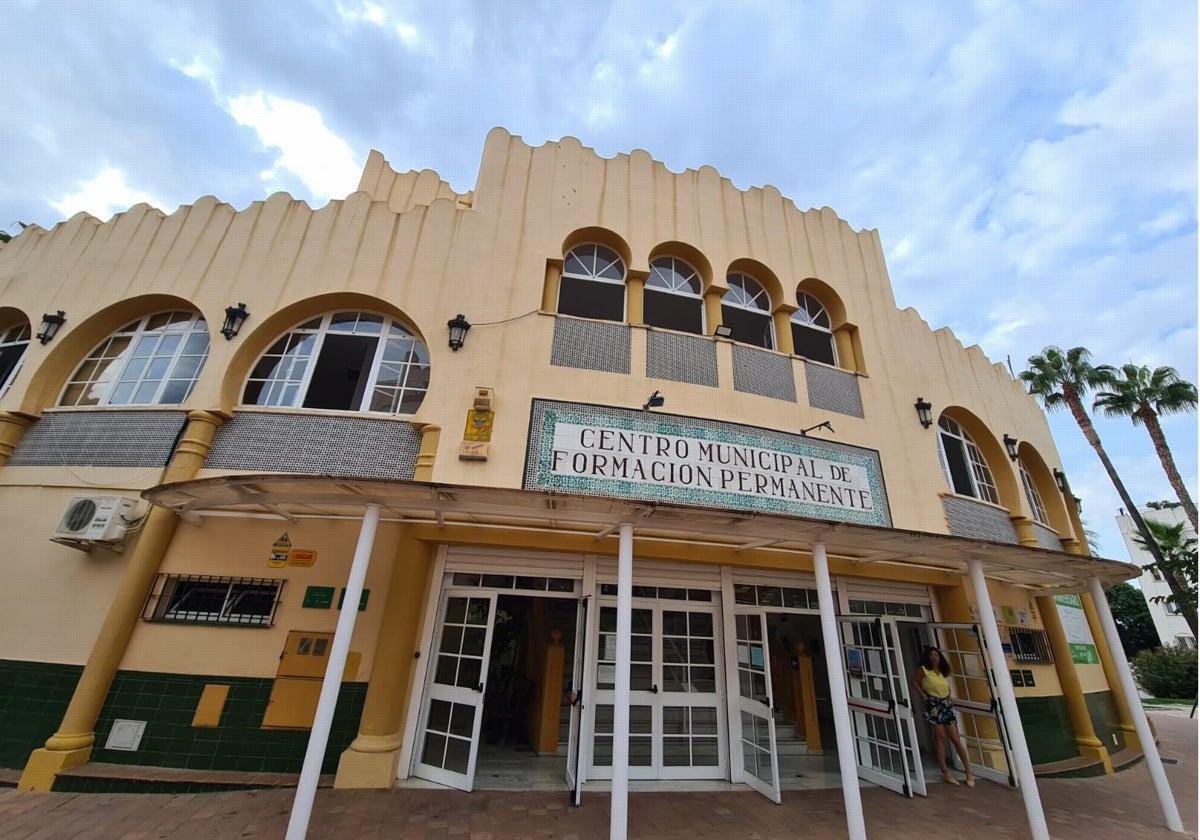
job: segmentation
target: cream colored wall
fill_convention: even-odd
[[[182,521],[160,569],[161,573],[248,577],[282,578],[286,580],[274,625],[267,629],[164,622],[139,622],[121,665],[122,670],[189,673],[261,678],[274,677],[288,631],[334,632],[338,621],[337,596],[345,585],[357,542],[359,522],[346,520],[308,520],[293,522],[279,520],[206,518],[200,527]],[[384,523],[379,528],[364,587],[370,590],[366,611],[359,612],[349,650],[363,654],[357,680],[368,679],[386,597],[397,536],[397,526]],[[314,567],[268,568],[267,563],[273,543],[286,531],[294,548],[318,551]],[[334,605],[327,610],[301,607],[307,586],[327,586],[335,588]]]

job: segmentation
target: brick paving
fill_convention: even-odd
[[[568,806],[566,794],[485,791],[466,794],[451,790],[399,789],[387,791],[318,791],[308,837],[414,840],[604,840],[609,837],[609,801],[607,793],[585,793],[582,807]],[[292,799],[289,789],[171,795],[31,793],[0,790],[0,840],[127,840],[284,837]],[[1197,719],[1153,713],[1162,758],[1178,762],[1164,767],[1187,831],[1183,836],[1166,829],[1147,768],[1141,763],[1110,777],[1038,780],[1043,804],[1053,840],[1174,840],[1197,836]],[[700,838],[735,838],[739,840],[832,840],[847,837],[840,791],[785,792],[783,805],[776,806],[749,790],[717,793],[630,793],[628,836],[633,840],[696,840]],[[1020,792],[982,781],[975,789],[931,784],[928,797],[907,800],[880,788],[862,789],[868,836],[875,840],[929,840],[933,838],[1026,838],[1030,835]]]

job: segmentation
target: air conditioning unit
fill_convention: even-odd
[[[115,544],[123,539],[127,529],[136,519],[137,500],[119,496],[75,495],[67,506],[51,539],[55,541],[75,545],[80,543]]]

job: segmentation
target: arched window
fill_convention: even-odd
[[[806,358],[832,365],[837,365],[836,347],[833,338],[831,319],[826,309],[817,298],[805,292],[798,292],[798,310],[791,315],[791,328],[795,353]]]
[[[722,297],[722,323],[732,330],[731,336],[735,341],[771,349],[775,347],[773,325],[770,313],[770,302],[768,294],[754,278],[742,273],[732,273],[727,276],[728,292]]]
[[[0,397],[4,396],[19,372],[23,363],[23,359],[30,343],[31,329],[29,323],[22,323],[0,331]]]
[[[148,315],[123,327],[100,344],[75,371],[64,390],[60,406],[175,405],[182,403],[192,391],[205,365],[209,348],[209,334],[206,322],[197,312],[175,311]]]
[[[964,429],[950,418],[943,416],[939,421],[939,452],[946,475],[955,493],[984,500],[999,505],[999,497],[993,476],[979,448]]]
[[[661,257],[651,262],[643,296],[643,318],[645,324],[704,335],[704,313],[701,278],[692,266],[680,259],[672,257]]]
[[[1048,516],[1040,494],[1023,460],[1018,460],[1018,466],[1022,484],[1031,509],[1037,522],[1048,526]]]
[[[594,243],[575,247],[567,254],[559,284],[558,313],[594,319],[623,322],[625,318],[625,265],[621,258],[609,248]]]
[[[248,378],[242,403],[251,405],[410,414],[419,408],[427,392],[430,375],[429,356],[425,345],[400,323],[380,314],[353,311],[328,313],[303,322],[278,339],[260,358]]]

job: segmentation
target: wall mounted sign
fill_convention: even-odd
[[[332,605],[335,588],[322,586],[310,586],[306,588],[302,604],[302,608],[323,609],[329,609]]]
[[[1081,600],[1077,595],[1056,595],[1055,599],[1056,607],[1060,617],[1071,654],[1072,661],[1077,664],[1099,664],[1098,652],[1088,624]]]
[[[786,514],[887,527],[892,527],[878,452],[835,442],[724,422],[611,407],[533,400],[524,484],[525,489],[552,489],[562,492]]]
[[[288,556],[292,545],[288,534],[285,532],[282,536],[273,543],[267,564],[271,568],[281,568],[287,565]]]
[[[310,567],[315,564],[317,557],[317,551],[313,550],[305,550],[293,548],[289,551],[287,559],[287,565],[295,567]]]

